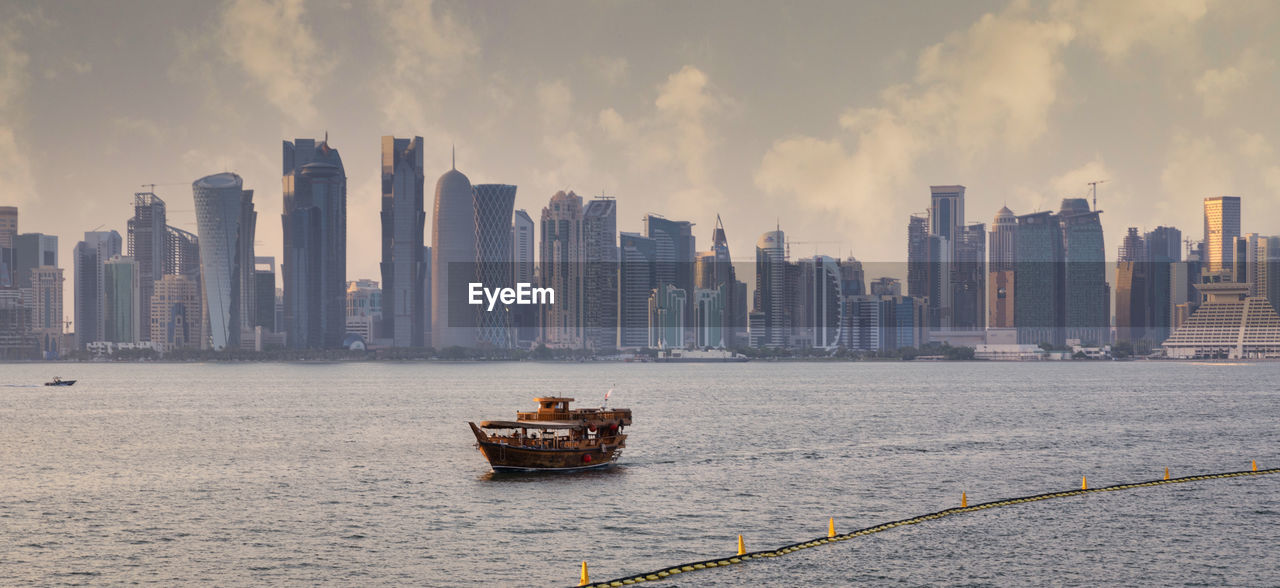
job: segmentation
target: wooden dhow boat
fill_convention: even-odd
[[[631,424],[631,410],[623,408],[568,408],[574,398],[558,397],[534,398],[538,405],[537,411],[517,412],[515,420],[468,422],[477,440],[477,446],[495,472],[573,471],[609,467],[617,461],[625,445],[624,429]]]

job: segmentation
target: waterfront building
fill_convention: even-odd
[[[282,201],[283,257],[280,266],[284,299],[284,328],[288,347],[296,349],[341,348],[345,327],[344,309],[345,304],[347,241],[347,191],[345,170],[339,152],[328,144],[326,139],[318,143],[313,138],[282,142]],[[255,315],[254,324],[261,327],[261,322]]]
[[[188,277],[194,280],[198,283],[200,275],[199,244],[198,237],[193,233],[170,226],[166,231],[166,254],[165,275],[180,275]]]
[[[871,295],[853,295],[842,298],[842,324],[840,344],[849,350],[865,352],[877,352],[883,350],[885,342],[881,336],[885,334],[884,313],[885,308],[882,297]]]
[[[52,265],[42,265],[31,270],[31,301],[27,305],[30,311],[32,332],[36,338],[43,358],[48,359],[57,358],[63,349],[64,319],[63,308],[64,290],[63,285],[64,281],[63,270]]]
[[[840,284],[842,295],[847,296],[865,295],[867,293],[865,274],[862,263],[853,256],[852,256],[838,262],[840,273]]]
[[[619,234],[618,309],[619,324],[617,348],[623,349],[647,348],[649,340],[649,297],[655,287],[654,276],[654,262],[656,254],[656,242],[637,233],[623,232]]]
[[[583,280],[584,343],[589,349],[604,350],[616,348],[618,333],[618,297],[619,265],[616,222],[617,204],[614,199],[602,197],[588,202],[583,211],[582,232],[582,242],[584,258]]]
[[[17,234],[13,239],[13,248],[12,287],[23,289],[31,288],[33,279],[32,271],[42,266],[58,267],[58,236],[38,233]]]
[[[107,311],[106,300],[106,286],[104,265],[107,260],[122,253],[123,241],[119,233],[114,231],[85,231],[84,239],[76,245],[73,255],[73,270],[75,278],[74,307],[74,321],[77,348],[84,349],[90,342],[105,340]]]
[[[8,288],[13,286],[15,267],[15,239],[18,234],[18,208],[13,206],[0,206],[0,288]]]
[[[694,267],[696,244],[692,222],[670,220],[655,214],[648,214],[643,217],[644,234],[655,241],[656,246],[655,269],[655,287],[660,288],[671,283],[686,293],[693,292],[695,286]],[[686,307],[682,316],[692,317],[692,300],[686,300]]]
[[[973,223],[960,227],[952,252],[953,258],[950,265],[952,328],[958,330],[983,330],[986,323],[986,285],[987,271],[986,248],[987,236],[984,223]]]
[[[420,136],[412,139],[383,136],[381,142],[381,273],[384,308],[381,331],[393,347],[424,347],[432,342],[424,336],[431,331],[433,306],[428,304],[428,285],[433,278],[424,246],[425,240],[423,141]],[[457,213],[458,206],[452,203],[446,207],[453,215],[466,217],[467,213]],[[461,229],[474,227],[474,219],[462,219],[468,222]]]
[[[1109,286],[1106,279],[1106,259],[1103,230],[1100,220],[1101,210],[1090,210],[1089,201],[1083,198],[1067,198],[1062,201],[1058,217],[1062,233],[1064,303],[1062,308],[1065,339],[1076,339],[1088,346],[1100,346],[1110,343],[1111,302]]]
[[[803,284],[802,288],[804,307],[802,326],[806,339],[804,346],[825,349],[833,349],[841,345],[841,335],[844,291],[842,286],[844,282],[840,264],[835,258],[819,255],[801,261],[800,267]]]
[[[1219,274],[1232,271],[1234,260],[1234,238],[1241,236],[1241,199],[1236,196],[1205,197],[1203,204],[1205,256],[1205,271],[1211,274]]]
[[[722,322],[727,315],[725,308],[725,302],[729,288],[727,284],[721,284],[717,289],[696,289],[695,294],[694,314],[695,340],[698,348],[725,348],[726,325]]]
[[[514,276],[513,283],[517,284],[521,283],[536,284],[534,256],[536,245],[535,235],[536,225],[526,210],[520,209],[514,212],[511,233],[513,269]],[[516,339],[516,347],[525,348],[531,346],[538,336],[538,309],[531,305],[517,305],[509,310]]]
[[[254,243],[256,220],[252,199],[253,191],[244,189],[241,177],[235,173],[225,172],[204,177],[192,183],[197,220],[202,296],[202,310],[206,318],[207,329],[202,329],[202,335],[207,335],[210,346],[216,350],[240,347],[243,333],[252,333],[255,315],[253,305]]]
[[[383,310],[382,305],[382,290],[376,281],[364,279],[349,282],[346,294],[346,333],[354,333],[361,336],[365,342],[373,342],[379,338],[378,326],[381,322]]]
[[[138,263],[132,257],[116,255],[104,263],[105,300],[106,315],[103,340],[115,343],[138,343],[140,339],[140,331],[143,324],[141,313],[142,309],[140,298],[140,272]]]
[[[713,232],[711,248],[707,251],[696,253],[695,268],[695,289],[718,290],[724,286],[721,308],[724,314],[720,319],[725,346],[735,346],[740,335],[744,335],[747,324],[747,304],[745,292],[745,284],[737,280],[723,224],[718,214]]]
[[[1175,303],[1177,285],[1185,281],[1185,277],[1175,274],[1175,269],[1182,261],[1182,234],[1177,228],[1159,226],[1144,234],[1143,238],[1146,267],[1145,272],[1147,280],[1145,292],[1147,316],[1145,321],[1146,329],[1146,338],[1154,345],[1160,345],[1169,335],[1173,328],[1174,304],[1185,302],[1185,292]]]
[[[458,171],[455,165],[438,179],[436,187],[432,223],[431,300],[432,346],[438,350],[456,346],[471,348],[476,346],[476,309],[468,303],[467,287],[474,280],[477,247],[476,238],[476,210],[472,186],[468,177]],[[384,276],[384,289],[390,286]],[[396,307],[393,312],[399,313],[402,308]],[[557,304],[561,299],[557,291]]]
[[[542,211],[541,220],[540,275],[542,287],[555,291],[556,305],[542,305],[542,341],[547,347],[570,348],[582,348],[584,344],[583,271],[585,256],[582,239],[583,206],[581,197],[571,191],[567,193],[560,191],[553,195],[548,204]]]
[[[1148,304],[1148,268],[1145,244],[1136,227],[1130,227],[1120,247],[1117,263],[1116,292],[1116,341],[1137,344],[1147,337],[1148,318],[1151,314]]]
[[[756,287],[754,296],[753,313],[759,313],[758,324],[752,322],[750,335],[753,347],[787,347],[791,325],[788,320],[787,290],[786,285],[787,264],[784,232],[779,230],[764,233],[757,242],[756,251]]]
[[[1201,304],[1162,344],[1166,355],[1173,358],[1245,359],[1280,358],[1280,317],[1265,297],[1249,296],[1249,284],[1226,281],[1197,284],[1202,300]]]
[[[26,360],[39,358],[39,347],[35,336],[31,330],[30,310],[23,300],[21,292],[13,287],[0,287],[0,359],[13,359]]]
[[[987,294],[988,298],[988,328],[1014,328],[1014,271],[1016,267],[1016,242],[1017,216],[1005,205],[996,214],[989,237],[989,254]]]
[[[478,184],[473,187],[476,222],[475,239],[477,244],[475,274],[475,280],[487,288],[514,288],[513,247],[511,241],[513,221],[513,208],[517,189],[515,185],[493,184]],[[487,307],[476,307],[474,311],[477,315],[477,340],[480,345],[503,349],[514,348],[513,323],[511,313],[512,308],[498,301],[490,311]]]
[[[282,325],[277,323],[276,304],[276,269],[275,258],[271,256],[256,256],[254,263],[254,276],[253,280],[256,316],[253,325],[274,333],[283,331]]]
[[[1048,211],[1017,216],[1017,229],[1015,241],[1016,268],[1014,275],[1014,324],[1017,330],[1017,343],[1022,344],[1034,344],[1047,343],[1061,347],[1065,342],[1061,319],[1064,304],[1062,235],[1058,216]]]
[[[148,308],[155,282],[165,274],[168,238],[166,206],[164,201],[151,192],[140,192],[133,195],[134,216],[127,221],[127,255],[137,263],[139,288],[138,295],[141,308]],[[139,333],[139,341],[150,341],[150,329],[142,329]]]
[[[649,301],[649,336],[648,347],[660,350],[685,348],[684,332],[685,328],[684,312],[687,296],[684,290],[677,288],[672,284],[667,284],[652,291]]]
[[[150,341],[157,351],[164,353],[177,349],[199,348],[203,339],[201,330],[203,321],[202,316],[200,287],[196,280],[188,276],[171,274],[163,276],[155,284],[149,310],[149,321]]]
[[[912,214],[909,220],[908,227],[908,252],[907,281],[908,295],[915,297],[924,298],[928,296],[929,260],[929,217],[925,214]]]

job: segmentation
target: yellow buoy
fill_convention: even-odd
[[[1170,479],[1169,470],[1167,466],[1164,471],[1164,475],[1163,479],[1165,480],[1169,480]]]
[[[829,522],[828,537],[834,537],[836,536],[833,517],[829,518]]]
[[[1251,464],[1252,470],[1256,472],[1257,470],[1256,460],[1251,460]]]
[[[588,572],[587,562],[583,561],[581,567],[581,573],[580,584],[577,586],[587,586],[590,582]]]
[[[739,534],[738,539],[738,550],[737,555],[741,556],[746,554],[743,536]]]
[[[1082,484],[1081,488],[1082,490],[1086,490],[1088,489],[1087,484],[1087,476],[1083,476],[1082,479]]]
[[[961,508],[962,507],[967,507],[967,496],[965,492],[962,492]]]

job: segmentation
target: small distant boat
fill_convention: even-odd
[[[52,380],[43,384],[46,386],[71,386],[75,384],[77,380],[64,380],[59,377],[55,376]]]
[[[562,397],[534,398],[540,407],[534,412],[517,412],[516,420],[468,422],[477,440],[477,446],[495,472],[575,471],[608,467],[616,463],[625,445],[624,428],[631,425],[631,410],[600,408],[570,409],[569,404],[575,399]]]

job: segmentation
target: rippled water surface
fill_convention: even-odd
[[[962,491],[976,502],[1077,487],[1085,474],[1092,486],[1159,478],[1167,465],[1174,476],[1280,466],[1280,364],[1213,365],[1182,363],[753,363],[728,365],[447,363],[70,365],[0,364],[0,584],[573,585],[583,559],[597,580],[733,553],[739,533],[752,551],[825,535],[828,516],[843,531],[956,506]],[[1031,503],[941,519],[777,558],[688,575],[681,581],[722,585],[923,584],[1023,585],[1279,585],[1280,475],[1207,481]],[[492,475],[475,447],[466,420],[512,417],[537,395],[564,394],[595,405],[613,387],[613,405],[633,408],[635,420],[621,464],[611,470],[572,475]],[[51,369],[81,382],[71,388],[44,388]]]

